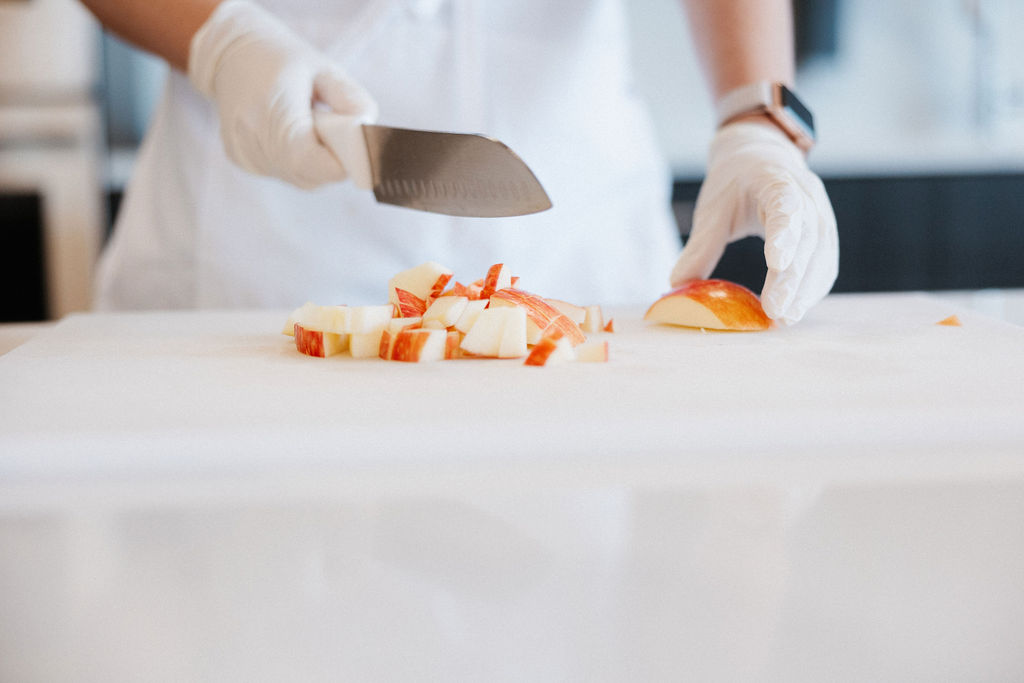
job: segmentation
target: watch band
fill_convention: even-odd
[[[760,81],[734,89],[721,98],[716,105],[716,116],[719,127],[748,114],[761,113],[766,115],[799,147],[806,152],[812,148],[816,139],[812,113],[795,94],[781,82]]]

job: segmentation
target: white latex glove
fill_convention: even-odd
[[[326,183],[344,180],[348,174],[345,168],[317,137],[313,120],[313,107],[319,101],[335,111],[370,122],[376,119],[377,105],[373,98],[341,68],[308,44],[267,11],[246,0],[228,0],[221,3],[192,39],[188,66],[189,78],[196,88],[216,104],[220,121],[221,135],[228,157],[242,168],[253,173],[276,177],[306,190]]]
[[[821,179],[808,168],[804,155],[782,132],[770,125],[750,122],[737,122],[723,127],[712,140],[706,177],[697,198],[690,236],[670,276],[671,286],[677,287],[687,280],[708,278],[728,244],[744,237],[757,235],[765,239],[765,255],[768,271],[761,296],[766,315],[787,324],[795,323],[830,291],[838,273],[838,237],[835,217]]]

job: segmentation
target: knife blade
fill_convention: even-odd
[[[345,167],[356,186],[373,191],[378,202],[419,210],[456,216],[477,217],[500,217],[532,214],[551,208],[551,201],[539,181],[523,160],[501,141],[482,135],[418,130],[362,123],[358,119],[318,109],[315,113],[316,130],[320,138]]]

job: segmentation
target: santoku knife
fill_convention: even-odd
[[[533,173],[518,155],[502,142],[482,135],[415,130],[360,123],[357,119],[318,109],[315,113],[316,130],[320,138],[345,167],[354,183],[362,189],[372,189],[378,202],[414,209],[456,216],[487,217],[517,216],[544,211],[552,206],[547,194]]]

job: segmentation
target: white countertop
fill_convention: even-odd
[[[48,327],[0,359],[0,674],[4,680],[136,681],[532,680],[678,680],[680,671],[700,681],[1022,680],[1024,457],[1024,329],[972,310],[1004,305],[991,294],[966,293],[960,302],[923,295],[833,295],[795,328],[755,334],[715,334],[644,326],[633,311],[618,311],[610,363],[527,368],[514,361],[455,361],[424,365],[301,357],[279,332],[284,312],[197,312],[75,316]],[[934,324],[956,312],[961,328]]]
[[[0,500],[43,500],[48,487],[64,496],[67,487],[128,481],[147,499],[173,488],[223,493],[225,480],[257,493],[288,479],[301,496],[369,482],[422,486],[426,475],[439,486],[481,484],[500,472],[504,483],[589,478],[611,480],[770,478],[775,480],[891,478],[998,472],[1024,473],[1024,385],[1023,329],[925,295],[832,295],[801,325],[760,334],[717,334],[645,325],[638,310],[618,312],[610,363],[534,369],[513,361],[450,362],[420,366],[345,358],[313,359],[299,355],[279,330],[285,312],[199,312],[72,316],[0,359]],[[960,312],[963,328],[934,325],[952,312]]]

